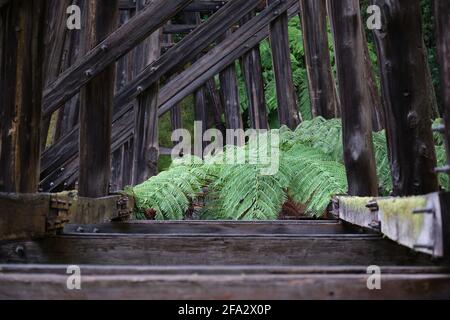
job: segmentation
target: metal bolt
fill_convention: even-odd
[[[95,228],[93,229],[93,233],[99,233],[99,229]]]
[[[108,50],[108,46],[106,44],[102,44],[104,45],[101,45],[101,50],[105,52],[106,51]]]
[[[139,94],[143,92],[143,88],[140,86],[138,86],[137,89],[136,89]]]
[[[423,249],[432,251],[434,250],[434,246],[423,244],[416,244],[412,247],[415,249]]]
[[[373,201],[369,202],[366,206],[366,208],[370,209],[371,212],[375,212],[379,211],[379,207],[377,202],[376,201]]]
[[[23,257],[25,254],[25,248],[22,246],[17,246],[15,250],[15,253],[20,256]]]
[[[89,69],[85,71],[85,76],[90,77],[94,74],[93,73],[92,69]]]
[[[433,207],[429,207],[427,208],[415,209],[413,210],[413,214],[434,214],[435,212],[434,208]]]
[[[371,228],[378,230],[381,230],[381,222],[379,221],[372,221],[368,226]]]
[[[84,228],[80,227],[78,227],[76,231],[78,233],[83,233],[84,232]]]

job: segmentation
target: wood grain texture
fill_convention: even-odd
[[[137,222],[84,225],[75,224],[67,225],[64,231],[65,234],[76,234],[80,226],[83,228],[83,233],[93,233],[95,229],[96,233],[109,234],[183,234],[236,235],[241,234],[254,235],[275,234],[279,235],[288,234],[333,234],[358,233],[359,230],[346,227],[337,221],[321,222],[310,221],[290,222],[281,222],[277,221],[263,222],[204,221],[176,221],[158,222],[154,221],[148,222],[139,222]]]
[[[427,66],[423,44],[420,13],[420,4],[418,0],[407,1],[397,0],[392,1],[376,0],[372,3],[380,6],[383,30],[374,30],[375,40],[380,67],[383,99],[386,111],[386,122],[389,154],[391,163],[394,196],[403,196],[432,193],[438,190],[438,182],[434,170],[436,166],[436,158],[431,127],[431,119],[432,101],[428,83]]]
[[[362,33],[362,27],[361,14],[358,0],[330,0],[330,10],[334,34],[334,38],[337,61],[337,69],[341,107],[343,131],[344,156],[349,188],[349,195],[356,196],[378,196],[378,183],[372,138],[372,113],[369,101],[369,88],[365,80],[366,68],[364,49],[364,37]]]
[[[81,91],[79,151],[80,156],[79,179],[78,189],[80,197],[97,198],[108,196],[111,170],[111,140],[113,103],[115,84],[115,65],[110,65],[95,76]],[[118,0],[89,0],[87,4],[87,19],[86,46],[94,48],[113,32],[117,26],[118,18]]]
[[[270,40],[272,55],[274,74],[275,79],[278,105],[278,116],[280,125],[286,125],[293,130],[301,123],[302,117],[299,113],[298,108],[297,95],[293,81],[292,69],[290,55],[290,48],[288,30],[288,14],[286,10],[282,12],[275,11],[274,14],[279,13],[278,17],[270,23]],[[276,0],[267,0],[268,5],[276,2]]]
[[[437,41],[438,54],[440,67],[441,83],[441,88],[444,110],[445,133],[445,137],[447,156],[447,164],[450,165],[450,38],[448,35],[448,30],[450,30],[450,2],[443,0],[435,0],[435,15],[436,19]]]
[[[238,265],[309,266],[317,265],[350,266],[362,266],[376,265],[383,266],[412,265],[427,266],[438,264],[425,255],[415,253],[390,241],[374,235],[314,235],[248,236],[224,235],[220,236],[210,235],[117,235],[102,235],[61,236],[26,242],[9,242],[0,244],[0,263],[55,264],[127,265]],[[23,249],[20,255],[15,251],[19,246]]]
[[[314,117],[321,116],[327,119],[334,118],[339,107],[336,89],[332,73],[328,41],[326,0],[300,0],[300,8],[303,36],[303,44],[305,51],[305,55],[309,84],[309,88],[312,106],[312,113]]]
[[[249,114],[249,121],[252,129],[269,129],[268,121],[267,108],[265,96],[263,74],[259,44],[243,55],[240,60],[242,73],[243,74],[246,88]],[[255,16],[256,12],[252,12],[241,20],[241,24],[244,24],[250,20]]]
[[[450,299],[450,276],[446,274],[422,274],[414,275],[390,274],[383,276],[382,290],[367,290],[367,275],[357,274],[345,274],[325,275],[321,274],[275,275],[268,275],[263,273],[254,275],[194,275],[169,276],[161,275],[125,275],[107,276],[101,275],[83,276],[82,290],[74,290],[70,291],[66,289],[67,275],[48,275],[0,274],[0,298],[9,300],[22,299],[43,299],[58,300],[62,299],[91,300],[123,300],[127,299],[158,300],[301,300],[317,299],[322,300],[345,300],[362,299],[375,300],[398,299]]]
[[[156,82],[138,96],[137,103],[135,107],[134,143],[133,160],[133,175],[132,184],[137,185],[158,174],[159,147],[158,120],[157,110],[158,108],[157,101],[159,90],[159,82]],[[147,38],[137,49],[134,62],[137,74],[150,64],[159,58],[161,52],[162,30],[160,29]],[[144,9],[146,5],[143,0],[139,0],[137,7],[138,12]]]
[[[40,132],[42,85],[42,72],[44,33],[44,13],[46,4],[44,0],[20,0],[9,2],[0,9],[0,31],[2,39],[0,61],[0,190],[4,192],[33,193],[38,191],[40,165]]]
[[[86,84],[99,74],[114,62],[132,49],[147,36],[154,32],[192,0],[175,0],[168,2],[164,0],[153,1],[142,13],[137,15],[127,23],[113,33],[108,37],[103,39],[94,47],[78,62],[61,75],[58,79],[45,89],[43,105],[43,111],[44,117],[47,117],[58,108],[61,104],[69,99],[75,94]],[[85,75],[87,70],[90,70],[89,75]]]

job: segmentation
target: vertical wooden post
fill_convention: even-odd
[[[222,100],[222,104],[224,109],[226,128],[235,130],[243,128],[243,122],[241,113],[240,104],[238,84],[235,62],[234,62],[219,73],[220,89],[220,95]],[[230,30],[223,35],[222,40],[231,34]],[[238,142],[236,140],[236,145]]]
[[[140,94],[135,110],[135,127],[134,140],[133,163],[133,185],[137,185],[158,174],[159,146],[158,121],[158,105],[159,81]],[[162,28],[151,35],[141,46],[142,52],[135,56],[135,64],[137,64],[139,69],[144,68],[157,59],[158,59],[161,53],[161,48]],[[139,0],[137,10],[141,10],[145,5],[143,0]]]
[[[44,88],[54,81],[57,77],[68,65],[68,57],[64,53],[66,41],[66,37],[69,35],[69,31],[66,26],[67,15],[66,10],[73,0],[48,0],[48,3],[46,13],[45,39],[44,70],[43,68],[44,78]],[[41,130],[41,149],[44,150],[45,148],[50,126],[51,117],[47,117],[43,119]]]
[[[391,163],[394,192],[395,196],[404,196],[431,193],[438,189],[437,177],[434,171],[436,164],[436,158],[431,126],[432,99],[428,82],[426,62],[423,45],[421,22],[420,4],[419,0],[374,0],[373,3],[381,8],[382,23],[383,27],[381,30],[374,30],[375,39],[381,71],[381,78],[384,104],[386,109],[386,122],[389,154]]]
[[[267,109],[265,97],[260,51],[259,45],[258,45],[246,53],[245,53],[241,59],[241,67],[245,82],[247,91],[248,105],[251,128],[256,129],[268,129],[268,122]],[[255,16],[255,11],[242,18],[241,24],[244,24],[250,20]]]
[[[450,38],[448,33],[450,30],[450,2],[446,0],[435,0],[434,4],[437,32],[437,42],[438,56],[440,65],[441,85],[444,110],[445,139],[447,155],[447,163],[450,167]],[[450,169],[448,173],[450,176]]]
[[[233,129],[235,130],[243,128],[243,122],[240,107],[239,91],[238,87],[238,83],[235,64],[233,63],[227,67],[219,74],[220,82],[220,91],[224,108],[226,124],[227,129]]]
[[[210,78],[207,82],[206,84],[207,92],[209,95],[210,100],[212,104],[214,121],[215,123],[215,128],[219,130],[224,134],[225,134],[226,126],[222,119],[223,113],[224,115],[223,107],[219,91],[218,92],[215,78]]]
[[[314,117],[321,116],[327,119],[334,118],[339,107],[335,85],[332,74],[329,50],[326,11],[326,0],[300,0],[300,7],[303,35],[303,41],[304,45],[310,93],[312,105],[312,113]]]
[[[274,72],[276,82],[276,86],[278,105],[278,112],[280,125],[286,125],[292,129],[296,129],[302,120],[298,110],[297,96],[293,82],[292,69],[290,57],[290,47],[288,33],[288,16],[287,12],[284,12],[270,24],[270,41],[272,53]],[[267,0],[269,5],[277,1],[278,0]]]
[[[42,0],[13,0],[0,8],[0,107],[0,192],[33,193],[38,191],[40,164],[40,136],[41,108],[43,77],[42,71],[44,34],[44,21],[46,1]]]
[[[87,84],[81,91],[80,122],[80,158],[79,181],[79,196],[96,198],[108,195],[111,169],[111,134],[115,71],[115,64],[112,64]],[[86,46],[92,48],[106,38],[116,27],[118,19],[118,0],[87,0],[87,23]],[[85,70],[85,76],[89,77],[91,71]]]
[[[358,0],[331,0],[330,4],[332,23],[334,27],[334,38],[337,61],[339,89],[343,124],[344,155],[349,187],[349,194],[353,196],[378,196],[378,184],[372,138],[371,110],[369,100],[369,90],[365,81],[366,70],[360,8]]]

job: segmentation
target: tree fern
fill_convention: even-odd
[[[307,213],[316,216],[321,216],[324,212],[330,202],[331,197],[337,194],[347,194],[347,182],[345,168],[342,164],[332,160],[330,157],[318,150],[301,144],[298,144],[286,153],[284,160],[286,164],[295,174],[292,179],[289,186],[289,194],[296,202],[300,203],[307,204]]]

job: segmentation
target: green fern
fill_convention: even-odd
[[[318,150],[301,144],[297,144],[285,156],[286,165],[295,173],[289,185],[289,194],[293,200],[299,203],[307,204],[307,213],[313,216],[322,216],[329,203],[332,196],[339,194],[346,194],[348,188],[345,168],[342,164],[332,160],[329,156]]]

